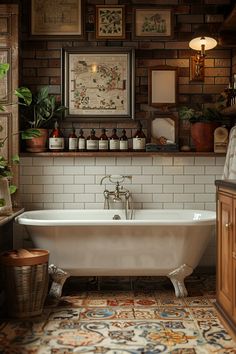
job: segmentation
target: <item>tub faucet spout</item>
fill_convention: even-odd
[[[131,197],[131,193],[120,184],[123,183],[126,178],[131,179],[132,177],[133,176],[120,175],[116,176],[112,175],[106,175],[101,179],[100,184],[101,185],[105,179],[109,179],[109,181],[113,184],[115,184],[115,189],[110,191],[106,189],[105,189],[103,193],[104,195],[104,209],[110,209],[110,197],[114,203],[122,203],[124,199],[125,212],[126,218],[127,220],[129,218],[128,214],[128,210],[131,210]],[[132,211],[131,211],[130,218],[132,218]]]

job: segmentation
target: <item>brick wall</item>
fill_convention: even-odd
[[[141,6],[147,2],[136,0],[131,1],[125,0],[86,0],[85,13],[86,31],[85,40],[79,40],[75,37],[71,37],[64,40],[60,38],[36,40],[30,39],[28,20],[30,16],[29,1],[22,0],[22,35],[21,46],[22,50],[21,57],[21,83],[28,86],[33,90],[45,85],[49,85],[51,93],[56,94],[61,100],[61,48],[70,47],[93,46],[94,48],[104,46],[133,47],[136,53],[136,110],[135,117],[143,121],[144,126],[147,126],[146,122],[150,117],[150,107],[148,107],[148,67],[162,65],[178,66],[179,70],[178,100],[179,104],[195,104],[214,103],[219,93],[227,86],[231,72],[231,50],[219,47],[208,52],[205,62],[205,83],[190,82],[189,75],[189,57],[194,54],[189,48],[188,44],[192,34],[200,24],[207,23],[217,27],[223,20],[225,14],[229,12],[230,0],[223,0],[215,1],[207,0],[203,1],[197,0],[191,2],[183,0],[173,0],[165,1],[165,6],[173,8],[174,12],[174,37],[170,40],[146,40],[140,41],[132,39],[133,26],[132,21],[132,7]],[[121,41],[95,41],[95,4],[105,4],[126,4],[126,39]],[[137,124],[131,120],[120,124],[112,123],[106,123],[109,135],[112,127],[127,128],[127,134],[130,138]],[[87,135],[91,127],[98,128],[105,125],[94,122],[80,124],[84,129]],[[180,128],[180,143],[188,143],[188,132]],[[163,1],[153,0],[148,2],[149,5],[157,8],[163,5]],[[71,124],[65,121],[64,128],[67,135]],[[154,114],[158,114],[161,110],[155,110]]]

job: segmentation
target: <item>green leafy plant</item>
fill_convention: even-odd
[[[180,119],[185,120],[187,120],[192,123],[201,122],[217,122],[221,123],[223,119],[223,117],[220,111],[216,108],[215,107],[211,108],[209,107],[201,109],[195,109],[191,107],[184,106],[180,108],[179,109],[179,115]]]
[[[16,94],[19,98],[24,100],[23,104],[22,115],[24,119],[30,127],[30,129],[37,129],[46,127],[49,121],[58,114],[66,110],[66,106],[60,105],[56,102],[56,97],[49,93],[49,87],[46,86],[41,88],[38,92],[32,95],[32,99],[30,103],[25,101],[25,92],[17,92]]]

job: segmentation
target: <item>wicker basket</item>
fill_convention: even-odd
[[[49,251],[38,249],[30,249],[29,251],[33,256],[27,256],[27,258],[19,256],[14,258],[14,252],[17,254],[18,250],[6,252],[1,255],[0,260],[3,269],[4,283],[8,315],[12,317],[20,318],[40,315],[42,312],[44,303],[48,289],[48,267]]]

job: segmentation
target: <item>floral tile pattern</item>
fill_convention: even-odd
[[[100,292],[96,288],[96,280],[90,281],[73,279],[66,284],[62,298],[56,306],[45,306],[42,316],[21,320],[6,318],[0,321],[0,354],[67,354],[71,353],[102,354],[168,354],[205,354],[209,353],[226,354],[236,354],[236,345],[219,320],[214,305],[214,277],[205,275],[197,276],[188,277],[186,283],[190,296],[178,300],[169,286],[168,280],[152,277],[132,279],[129,290],[127,290],[127,280],[102,279],[99,284]]]

